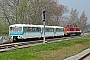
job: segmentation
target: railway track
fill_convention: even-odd
[[[0,46],[0,52],[4,52],[8,50],[13,50],[19,48],[23,48],[37,45],[42,44],[43,44],[43,40],[35,40],[37,41],[32,41],[22,42],[10,43],[5,44],[1,45]],[[64,40],[69,40],[73,38],[81,38],[83,36],[70,36],[72,37],[68,37],[56,38],[50,39],[46,39],[47,43],[50,43]],[[88,35],[89,34],[85,35],[88,36]]]
[[[13,50],[18,48],[22,48],[32,46],[39,44],[43,42],[42,40],[37,40],[39,41],[34,41],[22,42],[12,43],[0,45],[0,52],[3,52],[9,50]]]
[[[1,45],[0,46],[0,52],[4,52],[8,50],[13,50],[19,48],[23,48],[37,45],[42,44],[43,44],[43,40],[35,40],[37,41],[32,41],[22,42],[10,43],[5,44]],[[72,37],[68,37],[56,38],[50,39],[46,39],[47,42],[45,43],[50,43],[64,40],[68,40],[74,38],[80,38],[78,36],[74,37],[73,35]],[[80,37],[81,37],[81,36],[80,35]]]

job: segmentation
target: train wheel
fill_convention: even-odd
[[[18,40],[18,38],[13,38],[13,42],[17,42]]]
[[[82,34],[80,33],[76,33],[76,36],[80,36]]]

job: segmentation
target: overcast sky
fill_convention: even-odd
[[[67,5],[70,11],[73,7],[73,9],[77,9],[79,11],[79,15],[81,15],[81,14],[84,10],[87,17],[88,17],[88,21],[86,22],[90,23],[90,0],[59,0],[59,3],[65,5],[66,7]]]

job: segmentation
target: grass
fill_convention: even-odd
[[[5,52],[1,53],[0,54],[0,60],[62,60],[72,55],[74,55],[84,50],[85,49],[90,47],[90,37],[84,37],[82,38],[77,38],[67,41],[56,42],[54,43],[48,44],[44,44],[31,47],[27,48],[19,49]]]

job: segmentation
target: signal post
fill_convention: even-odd
[[[42,18],[44,29],[43,28],[44,32],[43,39],[43,43],[45,43],[46,42],[45,37],[45,25],[46,15],[46,11],[44,9],[42,12]]]

